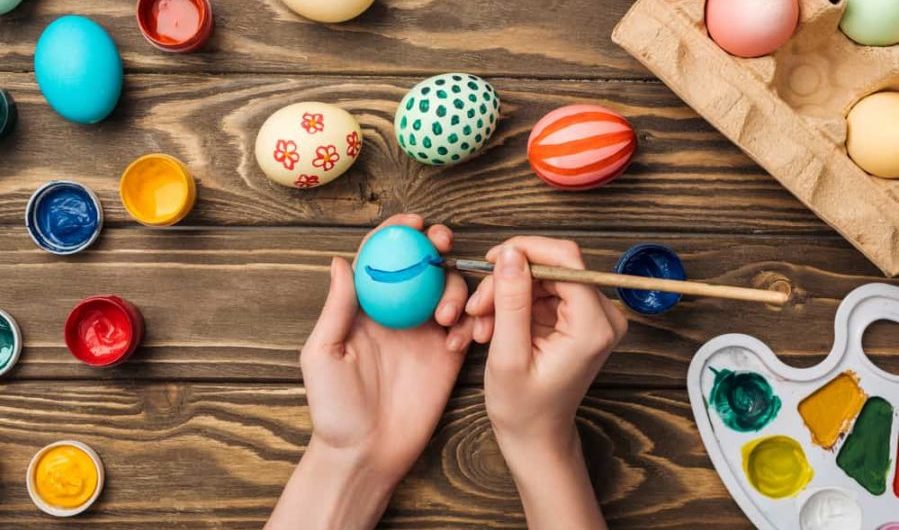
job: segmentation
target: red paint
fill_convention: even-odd
[[[210,0],[137,0],[137,20],[144,37],[153,45],[163,50],[183,53],[195,51],[205,44],[212,32],[213,20]]]
[[[75,357],[89,365],[100,367],[111,366],[122,362],[134,352],[143,338],[144,328],[143,318],[137,308],[130,303],[116,296],[94,296],[83,300],[71,311],[65,324],[65,340],[69,350]]]

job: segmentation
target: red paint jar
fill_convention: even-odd
[[[213,14],[210,0],[137,0],[137,22],[145,39],[160,50],[178,53],[189,53],[200,49],[210,37],[213,27]]]
[[[94,296],[82,300],[70,313],[65,324],[65,339],[67,347],[76,358],[89,365],[97,367],[107,367],[122,363],[136,350],[144,335],[144,322],[140,311],[131,303],[117,296]]]

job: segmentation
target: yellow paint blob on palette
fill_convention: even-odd
[[[846,432],[861,410],[867,399],[867,395],[861,389],[857,375],[850,370],[841,374],[800,402],[798,409],[816,444],[830,450]]]
[[[865,329],[876,320],[888,320],[899,323],[899,286],[872,283],[852,291],[840,305],[834,324],[835,345],[822,364],[801,370],[784,364],[763,342],[745,335],[724,335],[707,342],[694,357],[688,375],[688,391],[697,426],[710,457],[725,486],[755,526],[764,530],[899,530],[899,465],[899,376],[882,371],[867,358],[862,343]]]

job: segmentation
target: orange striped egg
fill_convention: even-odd
[[[598,105],[572,105],[553,110],[539,121],[531,132],[528,144],[528,156],[531,166],[538,176],[553,187],[569,190],[582,190],[598,187],[609,182],[623,173],[631,162],[637,144],[635,132],[629,122],[620,114]]]

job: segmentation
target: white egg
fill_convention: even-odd
[[[304,17],[314,21],[326,23],[335,23],[344,22],[359,16],[371,6],[374,0],[282,0],[291,10]]]
[[[275,112],[264,123],[258,133],[255,146],[255,155],[259,166],[269,179],[284,186],[302,188],[311,188],[329,183],[345,173],[354,163],[360,154],[362,146],[362,131],[356,119],[348,112],[334,105],[316,102],[305,102],[290,105]]]

